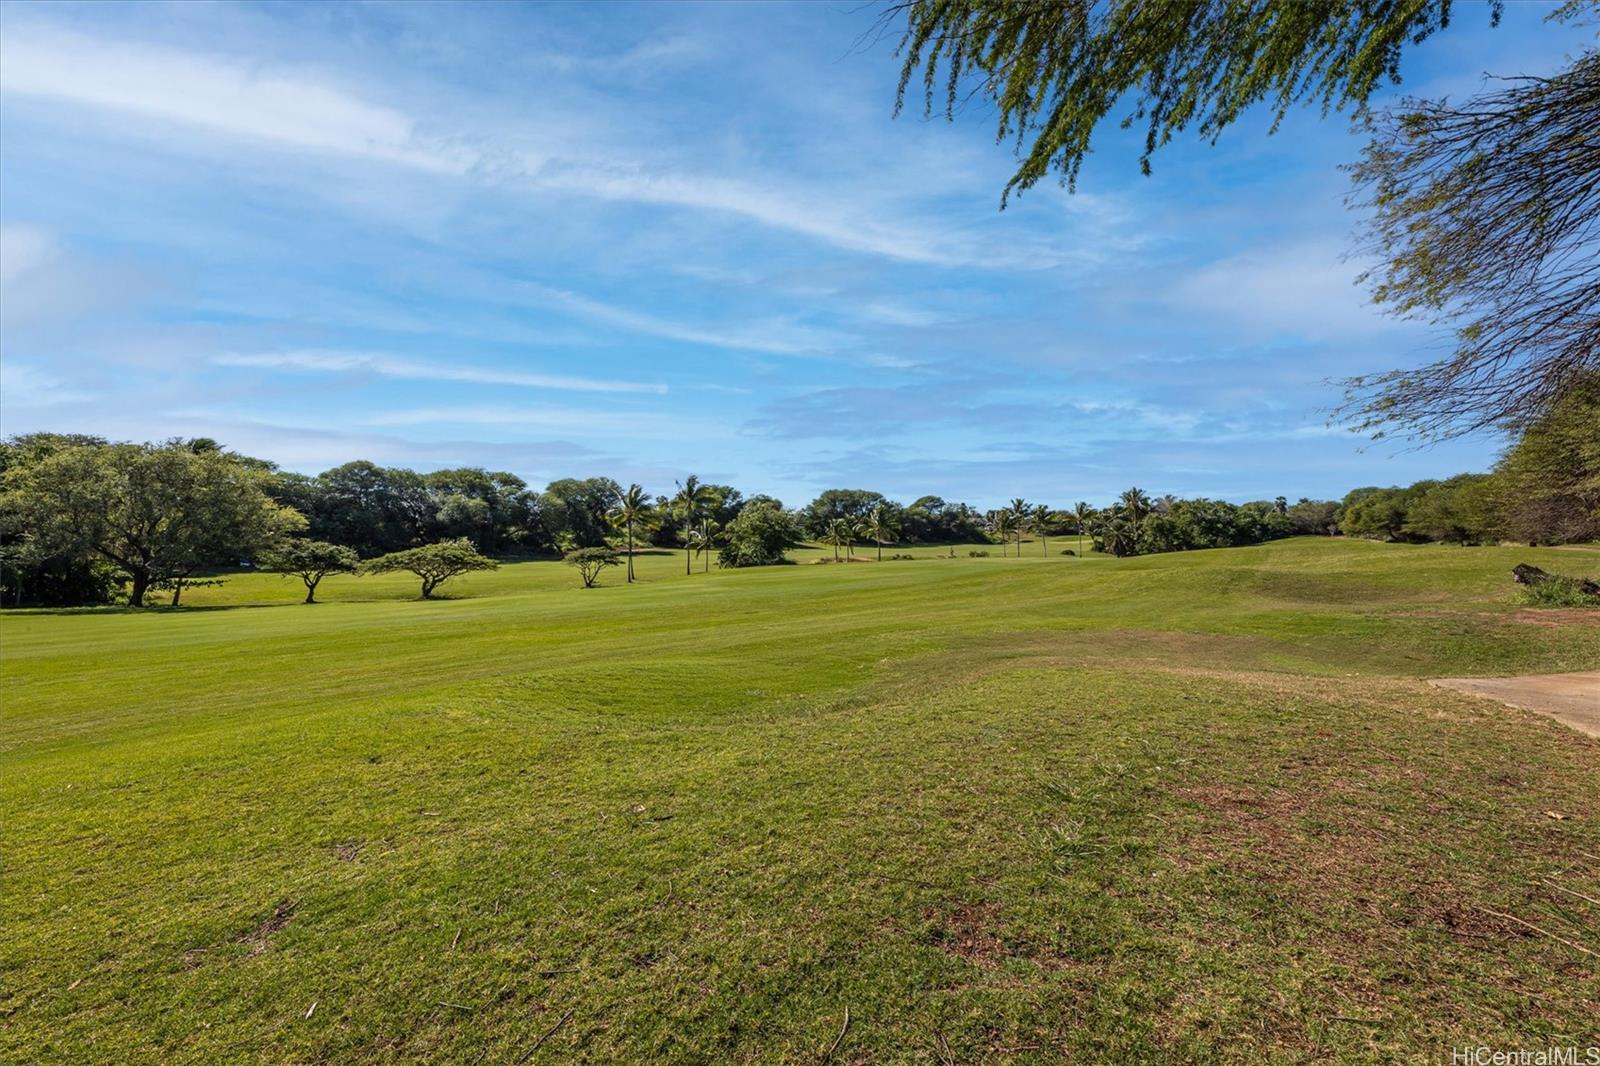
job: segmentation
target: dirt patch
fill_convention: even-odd
[[[924,909],[922,917],[934,926],[934,935],[939,948],[946,953],[983,968],[995,968],[1008,954],[1004,945],[991,929],[997,923],[999,908],[997,904],[980,904],[964,903],[951,910],[939,911],[933,908]]]
[[[350,841],[334,845],[332,850],[335,858],[344,862],[354,862],[359,856],[365,845],[365,841]]]
[[[1600,625],[1600,609],[1586,608],[1522,608],[1508,617],[1512,623],[1552,627],[1567,625]]]
[[[239,938],[240,942],[248,944],[250,957],[255,957],[266,951],[270,944],[271,937],[287,925],[298,907],[295,902],[286,900],[277,905],[270,916],[251,931]]]
[[[1600,671],[1491,678],[1444,678],[1431,680],[1433,685],[1499,701],[1509,705],[1547,715],[1590,736],[1600,737]]]

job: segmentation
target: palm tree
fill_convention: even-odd
[[[875,506],[868,517],[865,527],[865,533],[877,544],[877,561],[881,562],[883,543],[885,539],[896,535],[893,518],[885,513],[882,504]]]
[[[1134,487],[1123,492],[1120,501],[1123,509],[1130,521],[1136,526],[1151,510],[1151,501],[1149,496],[1144,490]]]
[[[1099,532],[1106,551],[1116,557],[1121,557],[1133,554],[1135,549],[1136,527],[1129,521],[1121,516],[1113,515],[1101,524]]]
[[[1013,529],[1017,544],[1019,559],[1022,551],[1021,547],[1022,535],[1029,522],[1031,511],[1030,505],[1023,498],[1013,498],[1009,505],[1009,509],[1013,517]]]
[[[691,474],[682,482],[678,483],[679,490],[672,503],[682,526],[680,533],[685,545],[686,576],[692,573],[692,545],[695,523],[703,517],[712,504],[713,494],[709,487],[700,483],[696,475]]]
[[[823,539],[825,543],[831,544],[834,549],[834,558],[836,562],[840,561],[839,548],[844,545],[853,543],[853,535],[854,531],[849,520],[842,518],[836,518],[829,521],[826,534]]]
[[[1156,512],[1164,515],[1170,514],[1179,499],[1171,494],[1165,494],[1154,501],[1153,508]]]
[[[1040,536],[1042,547],[1042,554],[1048,557],[1048,526],[1054,517],[1050,508],[1044,504],[1039,504],[1032,509],[1031,516],[1033,526]]]
[[[710,553],[715,544],[715,533],[720,529],[719,524],[708,518],[704,518],[699,529],[690,529],[688,533],[688,542],[692,546],[694,555],[704,555],[704,572],[709,572],[709,565]]]
[[[1078,556],[1083,557],[1083,547],[1082,543],[1086,525],[1093,511],[1092,506],[1085,501],[1078,501],[1072,510],[1072,514],[1077,526],[1078,534]]]
[[[655,506],[639,484],[633,483],[623,495],[618,504],[607,513],[613,526],[625,529],[628,555],[627,564],[627,582],[632,584],[635,580],[633,553],[634,549],[634,526],[644,527],[655,517]]]
[[[1005,557],[1008,540],[1016,524],[1013,512],[1002,509],[990,513],[989,519],[990,530],[992,534],[999,537],[1002,545],[1002,553]]]

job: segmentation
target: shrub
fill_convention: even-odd
[[[989,556],[989,552],[986,550],[975,549],[973,550],[969,550],[968,555],[970,557],[976,558]]]
[[[1059,553],[1063,556],[1076,556],[1076,552],[1072,549],[1064,549]]]
[[[916,556],[905,553],[894,553],[889,556],[890,561],[905,560],[912,560],[916,558]]]
[[[1543,580],[1522,586],[1519,590],[1524,602],[1532,606],[1541,607],[1569,608],[1600,607],[1600,596],[1586,590],[1582,581],[1562,575],[1551,575]]]

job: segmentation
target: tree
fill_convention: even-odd
[[[1449,24],[1451,0],[1343,3],[1290,0],[1194,0],[1183,4],[1090,1],[903,0],[886,10],[881,31],[904,19],[896,115],[913,80],[920,80],[925,114],[941,99],[948,118],[974,94],[988,96],[998,114],[998,140],[1014,140],[1020,163],[1001,195],[1001,203],[1053,171],[1072,189],[1100,122],[1129,100],[1122,126],[1144,125],[1143,172],[1156,150],[1190,127],[1212,142],[1256,103],[1271,107],[1274,131],[1296,103],[1319,104],[1323,112],[1349,109],[1369,122],[1373,140],[1353,172],[1352,206],[1371,212],[1362,250],[1380,261],[1367,275],[1375,301],[1397,315],[1456,325],[1456,351],[1431,365],[1352,378],[1336,417],[1378,438],[1394,428],[1425,441],[1491,428],[1522,428],[1556,402],[1577,378],[1600,367],[1600,258],[1593,254],[1600,203],[1592,132],[1600,122],[1600,53],[1589,48],[1551,77],[1515,77],[1463,104],[1413,99],[1373,116],[1366,104],[1383,82],[1399,84],[1402,54]],[[1550,14],[1563,19],[1593,8],[1593,0],[1569,0]],[[1497,25],[1504,0],[1489,0],[1489,22]]]
[[[1094,510],[1086,501],[1078,501],[1071,512],[1077,529],[1078,545],[1078,556],[1083,557],[1083,536]]]
[[[1377,438],[1394,428],[1426,442],[1487,429],[1524,429],[1600,367],[1600,168],[1594,131],[1600,127],[1600,52],[1591,48],[1555,76],[1509,78],[1463,103],[1410,99],[1371,118],[1372,138],[1353,174],[1352,206],[1368,212],[1360,252],[1378,264],[1361,278],[1371,284],[1374,301],[1397,317],[1419,319],[1454,328],[1455,350],[1429,365],[1351,378],[1340,416]]]
[[[989,96],[998,114],[997,141],[1014,140],[1021,161],[1001,197],[1027,189],[1053,171],[1072,189],[1099,124],[1131,96],[1133,103],[1121,125],[1144,124],[1145,137],[1139,166],[1147,174],[1155,151],[1192,126],[1212,143],[1251,106],[1268,101],[1276,126],[1297,102],[1319,103],[1323,111],[1361,108],[1384,81],[1398,83],[1402,51],[1447,26],[1450,6],[1445,0],[1417,0],[1407,3],[1303,3],[1292,0],[1199,0],[1185,4],[1101,3],[1090,0],[997,3],[992,0],[906,0],[888,8],[879,27],[888,30],[903,17],[905,28],[897,54],[904,56],[894,110],[901,112],[909,85],[920,76],[926,114],[933,114],[939,97],[949,119],[974,94]],[[1499,2],[1489,4],[1492,21],[1498,22]]]
[[[1005,556],[1009,538],[1016,524],[1015,513],[1008,509],[1001,509],[991,513],[989,520],[989,534],[999,538],[1002,546],[1002,555]]]
[[[1129,521],[1136,527],[1151,510],[1151,503],[1150,498],[1144,490],[1134,487],[1124,491],[1120,498],[1120,504]]]
[[[424,538],[426,528],[433,520],[437,509],[421,476],[410,470],[382,467],[368,461],[355,461],[329,470],[316,477],[315,508],[310,514],[310,536],[353,548],[364,558],[414,545]]]
[[[304,526],[303,516],[270,500],[262,489],[267,476],[261,469],[215,449],[195,451],[180,441],[161,445],[122,444],[66,447],[36,462],[10,468],[5,475],[6,507],[47,550],[92,552],[115,564],[129,576],[129,604],[143,607],[147,590],[156,582],[181,582],[200,567],[238,562],[270,545],[275,538]]]
[[[466,538],[458,538],[391,553],[369,561],[363,566],[366,572],[376,574],[403,571],[408,571],[421,578],[421,598],[430,599],[440,583],[465,573],[497,569],[499,563],[480,554]]]
[[[845,549],[844,561],[849,562],[853,549],[853,542],[858,533],[857,524],[853,519],[843,518],[836,518],[830,521],[824,540],[834,548],[834,558],[836,562],[840,560],[839,550],[842,545]]]
[[[610,547],[588,547],[569,552],[563,557],[563,562],[578,569],[584,588],[594,588],[598,577],[604,568],[620,565],[618,554]]]
[[[719,557],[719,564],[725,567],[744,567],[776,564],[784,561],[786,551],[800,542],[802,532],[797,521],[775,501],[768,502],[757,499],[750,501],[728,525]]]
[[[1018,550],[1018,558],[1022,553],[1022,535],[1031,524],[1032,508],[1023,498],[1012,498],[1009,507],[1012,517],[1013,530]]]
[[[311,539],[288,538],[269,550],[259,562],[264,571],[300,577],[306,588],[305,604],[315,603],[315,593],[321,580],[332,573],[354,573],[359,567],[360,559],[354,550],[344,546]]]
[[[1502,457],[1495,468],[1496,487],[1508,533],[1526,541],[1546,543],[1579,542],[1600,539],[1600,374],[1582,380],[1548,412],[1528,427]]]
[[[882,503],[875,505],[867,517],[864,526],[865,535],[875,542],[877,549],[877,561],[881,562],[884,542],[896,534],[895,520]]]
[[[854,489],[830,489],[823,492],[804,509],[804,519],[809,532],[814,536],[822,537],[826,535],[831,522],[836,519],[864,519],[875,507],[887,505],[889,501],[881,494],[873,491]]]
[[[1031,510],[1030,519],[1032,526],[1039,535],[1042,546],[1042,554],[1048,557],[1048,539],[1049,527],[1055,516],[1049,506],[1044,504],[1038,504]]]
[[[608,516],[623,495],[617,482],[604,476],[582,479],[561,479],[551,482],[540,496],[541,517],[552,545],[571,548],[605,546],[612,526]]]
[[[627,553],[627,583],[633,583],[635,579],[634,564],[634,537],[635,527],[646,528],[656,515],[656,507],[639,484],[633,483],[621,496],[618,503],[608,514],[613,526],[625,530]]]
[[[671,504],[680,525],[680,535],[685,547],[686,576],[692,573],[693,544],[696,538],[695,526],[706,514],[714,504],[712,493],[709,487],[701,483],[696,475],[691,474],[682,482],[678,483],[678,491]]]

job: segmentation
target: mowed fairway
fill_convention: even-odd
[[[331,577],[311,607],[297,582],[253,574],[192,593],[184,611],[13,613],[2,617],[0,1060],[22,1062],[974,1061],[1308,1059],[1447,1061],[1451,1045],[1539,1047],[1600,1041],[1600,743],[1539,716],[1427,686],[1421,677],[1587,670],[1600,666],[1596,612],[1533,612],[1516,606],[1507,572],[1518,561],[1572,574],[1600,575],[1600,552],[1413,547],[1303,539],[1250,548],[1118,560],[1046,556],[967,558],[795,566],[683,576],[683,556],[645,556],[634,588],[614,569],[587,592],[567,566],[525,562],[447,584],[448,601],[418,602],[409,579]]]

